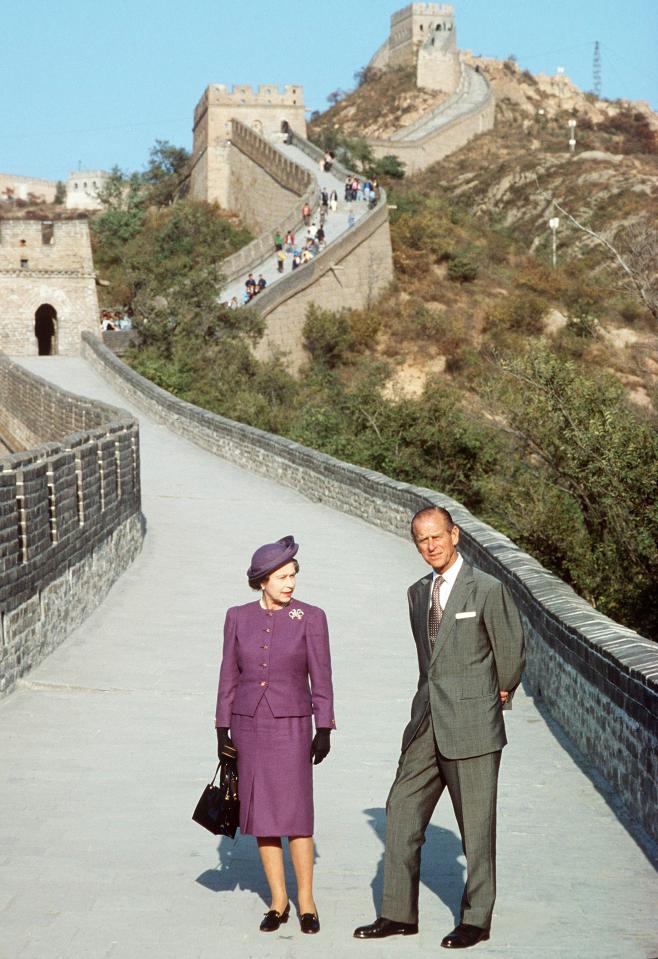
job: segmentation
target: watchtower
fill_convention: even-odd
[[[282,91],[277,85],[261,85],[255,91],[250,85],[234,85],[230,91],[225,84],[212,84],[206,88],[194,112],[192,173],[191,171],[191,196],[228,206],[229,150],[232,118],[238,120],[268,140],[282,141],[289,127],[306,138],[306,125],[302,85],[285,85]]]
[[[0,350],[15,355],[32,355],[75,354],[79,352],[81,331],[86,330],[99,335],[99,315],[88,225],[85,220],[54,221],[1,220],[0,228]]]
[[[413,3],[392,14],[388,43],[379,50],[371,62],[372,66],[383,68],[415,66],[417,86],[449,93],[454,92],[459,84],[460,74],[459,56],[456,44],[456,32],[454,6],[447,4],[425,3]]]

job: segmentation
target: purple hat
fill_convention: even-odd
[[[251,564],[247,572],[247,580],[261,580],[270,573],[289,562],[298,552],[299,546],[292,535],[288,535],[273,543],[266,544],[257,549],[252,556]]]

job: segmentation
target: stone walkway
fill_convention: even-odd
[[[373,918],[382,878],[383,809],[416,681],[416,658],[407,622],[405,588],[425,570],[419,557],[407,542],[238,469],[142,417],[143,508],[149,527],[142,554],[90,619],[0,703],[0,958],[8,959],[195,959],[401,957],[439,955],[439,939],[452,928],[464,876],[458,833],[447,796],[437,808],[424,851],[420,936],[377,944],[352,940],[352,928]],[[243,575],[254,546],[290,532],[301,542],[298,596],[326,608],[332,635],[338,727],[330,757],[316,771],[317,900],[323,929],[317,938],[303,937],[295,920],[268,938],[257,931],[266,893],[252,837],[218,841],[189,820],[194,804],[215,767],[214,704],[223,616],[226,606],[251,600]],[[559,731],[520,690],[507,720],[510,744],[504,753],[500,789],[499,890],[491,941],[476,947],[476,956],[513,959],[647,959],[658,956],[658,882],[639,831],[629,831],[615,813],[610,792],[566,746]],[[122,405],[123,401],[79,358],[36,358],[23,364],[67,388]]]
[[[310,170],[321,188],[325,186],[330,195],[335,188],[339,199],[337,211],[328,215],[324,226],[327,246],[349,229],[348,218],[351,211],[354,215],[355,224],[367,211],[367,205],[364,201],[344,202],[344,180],[329,172],[321,171],[318,164],[298,147],[278,143],[274,144],[286,156],[303,167]],[[278,273],[276,255],[272,243],[272,254],[251,270],[256,278],[262,273],[269,287],[291,272],[292,256],[288,255],[285,262],[283,274]],[[228,285],[222,293],[222,299],[227,302],[235,295],[242,306],[242,296],[247,273]],[[306,227],[296,233],[296,244],[303,247],[306,237]],[[300,207],[295,216],[301,216],[301,199]],[[289,225],[294,227],[294,221]]]

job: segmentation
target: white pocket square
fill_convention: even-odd
[[[455,619],[460,619],[473,618],[477,616],[476,611],[469,611],[465,612],[460,612],[455,614]]]

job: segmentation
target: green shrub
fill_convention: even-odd
[[[593,338],[599,335],[600,331],[599,321],[591,314],[585,313],[574,315],[569,315],[567,319],[566,329],[575,336],[585,339]]]
[[[547,308],[547,303],[541,298],[525,291],[519,291],[500,303],[487,317],[487,329],[491,330],[500,329],[531,335],[540,335],[543,331],[543,321]]]
[[[476,253],[470,248],[465,248],[455,253],[448,263],[448,278],[452,281],[462,283],[472,282],[477,277],[479,270],[479,265]]]
[[[303,329],[304,342],[314,361],[331,369],[344,360],[355,345],[355,337],[346,311],[334,312],[312,305],[307,310],[306,319]]]

